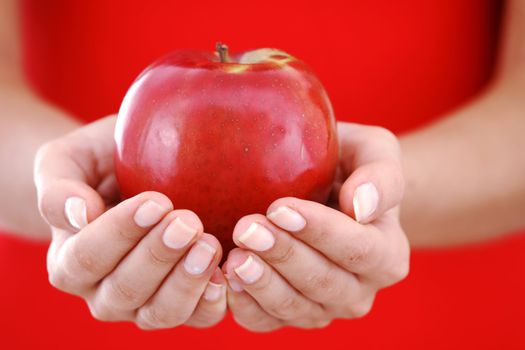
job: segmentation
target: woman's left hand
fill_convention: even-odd
[[[399,145],[395,136],[384,129],[339,122],[339,137],[341,145],[341,160],[334,188],[334,200],[327,206],[314,202],[293,198],[281,198],[270,205],[266,215],[251,215],[243,217],[237,224],[233,234],[234,241],[240,247],[231,251],[223,268],[229,283],[228,303],[235,319],[241,326],[254,331],[269,331],[285,326],[308,328],[324,327],[334,319],[360,317],[368,313],[378,290],[402,280],[409,272],[409,244],[399,222],[399,205],[402,198],[404,184],[401,167]]]

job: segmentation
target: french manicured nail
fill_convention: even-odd
[[[195,236],[197,234],[198,230],[191,227],[184,223],[180,217],[178,217],[170,223],[166,228],[163,235],[163,243],[170,248],[175,249],[179,249],[184,247],[191,242],[191,241]]]
[[[242,292],[244,290],[242,286],[239,283],[232,279],[228,279],[228,284],[233,291],[238,292]]]
[[[377,208],[379,199],[379,195],[377,190],[375,186],[371,183],[364,183],[356,188],[354,193],[353,200],[353,204],[355,216],[357,222],[362,222],[367,220],[374,212]]]
[[[299,213],[292,209],[286,206],[281,206],[276,209],[268,214],[267,217],[275,224],[284,229],[288,231],[295,232],[302,230],[306,225],[306,220]]]
[[[215,283],[210,281],[205,289],[203,297],[207,300],[210,301],[214,301],[218,300],[221,296],[223,292],[224,288],[224,285]]]
[[[245,261],[244,263],[234,269],[237,275],[247,284],[251,284],[257,281],[262,275],[264,271],[263,266],[250,255]]]
[[[198,240],[193,246],[187,255],[184,262],[184,267],[187,272],[193,275],[197,275],[203,273],[208,267],[212,261],[217,250],[214,247],[202,240]]]
[[[272,233],[267,229],[263,226],[259,224],[254,222],[249,226],[247,230],[238,237],[238,240],[242,243],[247,247],[256,251],[265,251],[271,248],[275,244],[275,239]]]
[[[81,229],[87,225],[87,210],[86,203],[84,199],[79,197],[71,197],[66,200],[65,205],[65,213],[68,220],[71,226],[75,227],[77,229]]]
[[[134,218],[135,223],[139,226],[144,228],[151,226],[155,224],[167,213],[168,209],[163,207],[159,204],[151,200],[148,200],[139,207],[135,213]]]

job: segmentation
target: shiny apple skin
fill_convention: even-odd
[[[233,247],[232,231],[238,219],[247,214],[266,213],[267,207],[277,198],[291,196],[323,203],[327,201],[332,185],[338,158],[338,145],[334,115],[329,99],[321,83],[305,64],[294,58],[290,60],[281,55],[271,56],[277,60],[245,65],[219,62],[218,56],[210,52],[185,50],[175,52],[161,59],[146,69],[131,86],[125,97],[118,115],[115,133],[115,170],[122,197],[127,198],[144,191],[159,191],[171,199],[175,208],[192,210],[200,217],[207,231],[219,238],[226,253]]]

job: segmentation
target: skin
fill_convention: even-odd
[[[48,268],[51,285],[85,299],[94,317],[106,321],[132,321],[144,329],[173,327],[184,324],[202,327],[214,325],[225,315],[227,297],[228,305],[238,323],[253,331],[268,331],[286,325],[305,328],[322,327],[335,318],[350,318],[362,316],[370,309],[377,290],[397,282],[407,276],[409,265],[409,244],[399,222],[399,205],[403,192],[403,181],[398,140],[394,135],[382,128],[343,123],[338,126],[342,149],[340,170],[330,206],[294,198],[281,198],[269,206],[268,214],[280,207],[292,208],[304,218],[306,225],[301,230],[287,231],[272,222],[269,215],[248,215],[239,221],[233,233],[234,242],[241,248],[232,250],[222,268],[223,273],[242,286],[244,291],[236,292],[231,288],[218,299],[211,302],[202,297],[211,275],[216,271],[212,282],[226,286],[223,274],[216,268],[221,258],[220,245],[213,235],[202,233],[202,223],[193,211],[175,210],[167,197],[157,192],[144,192],[119,204],[112,160],[115,117],[111,116],[76,130],[41,147],[36,157],[35,176],[40,211],[52,229],[52,240],[48,255]],[[197,276],[191,276],[180,266],[198,238],[203,237],[217,249],[217,255],[206,271]],[[183,250],[171,250],[162,241],[163,229],[177,216],[185,222],[199,232]],[[359,223],[354,220],[353,193],[362,183],[374,183],[380,198],[377,209]],[[276,243],[263,251],[254,251],[239,241],[239,237],[254,221],[268,228]],[[167,209],[159,223],[145,229],[132,225],[137,207],[149,199]],[[82,197],[87,204],[87,224],[78,231],[64,214],[65,201],[72,197]],[[244,283],[233,269],[243,264],[249,255],[255,256],[265,269],[260,280]],[[174,305],[173,300],[185,300],[184,304]]]
[[[10,0],[0,0],[0,139],[2,140],[0,148],[0,162],[2,169],[9,168],[9,172],[3,172],[0,176],[0,191],[3,199],[0,203],[0,227],[4,230],[35,239],[50,239],[50,229],[39,215],[36,203],[36,191],[33,182],[32,170],[35,154],[39,146],[48,141],[63,135],[81,124],[57,108],[44,101],[31,91],[22,74],[20,44],[17,26],[16,1]]]
[[[522,134],[525,128],[525,1],[506,1],[506,6],[497,67],[494,78],[478,98],[434,124],[421,130],[417,130],[400,138],[404,157],[403,165],[407,184],[406,193],[402,204],[401,221],[413,246],[443,246],[473,242],[496,237],[506,232],[516,231],[525,226],[525,151],[525,139]]]
[[[267,215],[282,205],[293,209],[305,219],[305,226],[296,232],[287,231],[266,215],[251,215],[240,219],[233,233],[234,240],[239,247],[231,252],[221,270],[216,269],[222,253],[214,237],[204,233],[198,217],[187,210],[174,210],[166,197],[156,192],[146,192],[121,203],[115,203],[115,190],[108,150],[115,117],[109,117],[81,128],[65,114],[35,97],[22,79],[16,30],[14,0],[0,0],[0,11],[8,21],[0,21],[0,130],[10,130],[1,135],[2,150],[18,149],[16,157],[6,151],[0,151],[0,164],[9,165],[10,172],[0,173],[0,190],[7,200],[0,202],[0,224],[7,229],[45,238],[52,231],[52,241],[48,256],[49,281],[59,289],[84,297],[95,318],[107,321],[128,320],[145,329],[167,328],[183,324],[199,327],[212,326],[223,317],[227,305],[240,325],[254,331],[270,331],[287,325],[305,328],[324,327],[333,319],[364,316],[370,308],[377,290],[401,280],[408,272],[409,253],[407,239],[400,225],[398,215],[412,245],[419,246],[447,245],[481,240],[525,226],[525,161],[523,152],[525,141],[520,132],[525,126],[523,115],[525,96],[525,3],[516,0],[508,2],[499,67],[496,77],[479,98],[433,125],[401,137],[402,162],[399,143],[391,133],[383,129],[339,122],[342,157],[331,207],[292,198],[282,198],[268,208]],[[371,182],[378,191],[378,205],[372,215],[358,223],[354,218],[353,199],[357,186]],[[179,217],[198,231],[191,242],[179,249],[170,249],[160,237],[167,224]],[[215,248],[213,260],[203,273],[188,275],[183,266],[188,253],[202,239]],[[272,246],[262,251],[251,249],[238,240],[253,221],[269,229],[274,241]],[[79,230],[72,226],[64,214],[65,200],[73,195],[85,199],[88,223]],[[135,226],[134,218],[139,206],[151,199],[165,210],[162,217],[147,227]],[[260,277],[246,284],[237,270],[250,257],[262,268]],[[203,297],[209,281],[225,286],[226,278],[230,281],[227,291],[211,302]],[[52,139],[38,151],[35,174],[39,208],[48,225],[40,220],[37,208],[27,204],[37,202],[30,173],[38,146]],[[403,172],[407,183],[403,202]],[[179,299],[187,301],[180,305],[168,301]],[[442,147],[444,139],[450,147]],[[313,262],[309,269],[304,262]]]
[[[143,329],[169,328],[185,324],[197,327],[211,326],[222,319],[226,310],[226,298],[225,287],[217,300],[208,300],[203,296],[209,281],[224,286],[224,279],[218,267],[222,254],[221,246],[214,236],[203,232],[203,226],[200,220],[193,212],[186,210],[174,210],[171,201],[164,195],[157,192],[145,192],[119,203],[116,199],[117,191],[113,167],[113,133],[116,117],[111,116],[81,128],[40,148],[35,161],[35,181],[38,194],[40,211],[51,228],[52,238],[47,260],[50,284],[61,290],[82,297],[88,305],[93,316],[101,321],[131,321]],[[202,273],[192,275],[183,267],[189,252],[201,239],[216,250],[213,259]],[[188,226],[195,229],[196,233],[187,244],[174,250],[163,241],[163,232],[178,217]],[[73,196],[84,199],[87,204],[87,222],[80,229],[73,226],[64,213],[66,199]],[[141,205],[151,200],[164,210],[148,226],[140,226],[135,218]],[[92,188],[93,182],[100,185]]]
[[[342,146],[341,181],[337,181],[334,202],[327,206],[314,202],[292,198],[280,198],[269,206],[266,216],[258,214],[246,216],[239,221],[233,233],[234,242],[240,247],[231,251],[222,269],[229,281],[233,280],[243,288],[237,292],[230,285],[228,296],[228,305],[238,323],[252,331],[269,331],[285,326],[308,328],[318,328],[327,326],[333,319],[361,317],[368,313],[372,306],[376,292],[405,278],[409,270],[409,243],[399,223],[399,206],[403,192],[403,183],[398,142],[394,136],[384,129],[345,123],[339,123],[339,132]],[[380,200],[377,208],[365,221],[357,222],[353,217],[352,198],[356,188],[363,183],[372,183],[377,187]],[[262,251],[252,249],[240,241],[241,236],[254,221],[267,228],[275,238],[273,246]],[[302,215],[306,222],[304,228],[291,231],[279,226],[270,213],[280,207],[289,207]],[[263,273],[256,280],[244,281],[238,269],[250,256],[262,267]]]

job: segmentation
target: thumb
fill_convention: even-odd
[[[339,202],[342,211],[353,217],[359,222],[365,224],[373,221],[390,209],[400,204],[404,191],[404,180],[400,155],[400,147],[397,138],[389,131],[383,128],[344,123],[339,125],[343,166],[350,175],[342,185],[339,195]]]
[[[102,162],[100,158],[107,158],[113,148],[111,135],[113,128],[108,123],[113,124],[114,122],[111,118],[107,118],[78,130],[71,134],[43,145],[38,151],[35,159],[34,172],[34,178],[38,199],[38,205],[41,215],[50,226],[70,232],[75,232],[81,229],[104,212],[105,207],[104,198],[92,187],[96,187],[104,176],[103,172],[110,172],[110,169],[101,169],[101,163],[111,163],[106,161]],[[89,134],[90,130],[97,132],[97,140],[93,141]]]
[[[50,226],[68,231],[78,231],[88,224],[88,222],[101,215],[105,208],[104,202],[100,195],[86,183],[86,179],[78,165],[68,155],[64,153],[61,144],[55,141],[41,147],[37,153],[34,176],[38,199],[38,207],[43,218]]]

